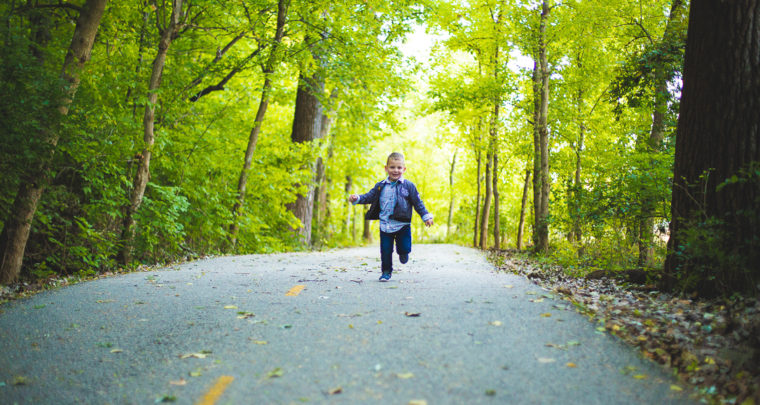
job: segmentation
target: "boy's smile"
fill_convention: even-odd
[[[389,159],[386,166],[385,165],[385,170],[388,175],[389,181],[396,181],[402,176],[406,169],[405,165],[404,160],[396,159]]]

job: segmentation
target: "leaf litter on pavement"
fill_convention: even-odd
[[[694,385],[697,392],[715,403],[760,404],[760,299],[736,296],[726,299],[701,300],[667,294],[657,290],[654,285],[639,285],[610,278],[586,278],[569,276],[560,266],[540,265],[524,256],[503,250],[490,258],[503,271],[523,276],[558,298],[570,303],[571,307],[597,325],[597,333],[609,333],[638,348],[643,356],[674,370],[683,383],[671,387],[671,391],[683,391],[681,386]],[[636,379],[647,379],[646,375],[630,371],[630,375]],[[526,295],[540,295],[530,290]],[[541,302],[534,297],[531,302]]]

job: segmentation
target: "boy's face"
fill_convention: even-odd
[[[386,164],[385,169],[386,173],[388,174],[389,180],[394,181],[398,180],[406,170],[404,160],[400,159],[389,159]]]

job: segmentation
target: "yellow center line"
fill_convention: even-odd
[[[224,392],[229,384],[235,379],[231,376],[220,376],[215,383],[197,403],[197,405],[214,405]]]
[[[284,295],[289,296],[295,296],[299,295],[302,290],[307,286],[304,285],[297,285],[293,287]]]

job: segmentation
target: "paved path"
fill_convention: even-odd
[[[198,261],[158,271],[129,274],[66,287],[0,306],[0,403],[71,404],[150,404],[161,398],[180,404],[298,404],[302,403],[385,404],[425,403],[430,404],[544,404],[691,403],[687,396],[670,389],[675,382],[661,367],[640,358],[636,351],[601,331],[562,301],[517,276],[495,272],[479,251],[458,246],[417,244],[408,263],[387,283],[379,283],[379,248],[373,247],[324,252],[224,257]]]

